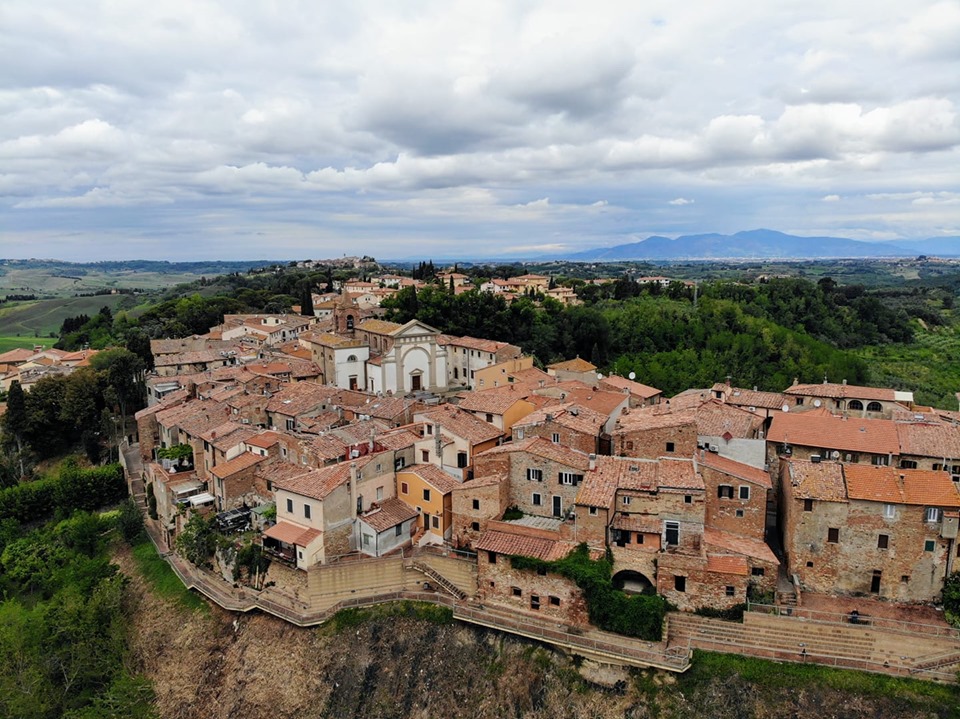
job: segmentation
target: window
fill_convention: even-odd
[[[511,590],[512,596],[518,597],[522,597],[522,592],[521,588],[514,586],[515,587],[511,587]]]
[[[910,575],[901,575],[901,577],[900,581],[903,583],[908,583],[910,579]]]
[[[491,423],[494,421],[492,413],[486,413],[485,416],[486,422]]]
[[[744,516],[744,510],[738,508],[735,512],[735,517],[738,518],[743,518]]]
[[[814,567],[814,563],[811,561],[807,561],[806,563],[806,567],[808,568],[812,568]]]
[[[409,493],[409,489],[408,484],[407,482],[401,482],[401,493],[405,495]]]
[[[874,455],[872,458],[871,463],[876,466],[888,466],[889,462],[889,457],[886,455]]]
[[[541,576],[545,576],[547,573],[546,567],[542,566],[538,566],[537,569],[537,574]]]
[[[423,463],[428,463],[430,457],[429,450],[421,450],[421,459]]]
[[[295,429],[295,419],[287,419],[285,425],[286,430],[291,431]]]
[[[311,518],[311,506],[308,504],[304,504],[304,516],[307,520]]]
[[[552,606],[556,606],[559,607],[561,603],[560,598],[555,596],[550,596],[549,598],[549,602]]]
[[[287,512],[292,514],[294,510],[293,508],[293,504],[294,504],[292,499],[288,498],[286,501],[286,508]]]
[[[753,567],[751,570],[751,575],[757,577],[763,577],[765,573],[764,567]]]
[[[929,552],[933,552],[935,548],[936,544],[935,540],[926,540],[924,546],[924,551]]]
[[[395,528],[395,536],[399,537],[402,536],[402,531],[403,529],[402,524],[398,524]]]
[[[589,513],[592,517],[597,515],[597,508],[595,507],[590,507],[589,509]]]
[[[433,426],[427,423],[426,428],[427,435],[432,435],[433,433]]]
[[[423,500],[427,502],[429,502],[431,498],[431,490],[426,488],[422,490]]]
[[[471,527],[472,531],[480,531],[480,526],[479,522],[472,522]]]
[[[488,563],[493,564],[497,562],[496,556],[497,558],[497,556],[495,552],[489,552],[487,553],[488,557]]]
[[[537,595],[531,595],[530,607],[534,610],[540,610],[540,597]]]
[[[472,502],[472,509],[475,510],[479,510],[480,508],[480,500],[478,499],[473,499]]]
[[[527,480],[541,482],[543,475],[542,469],[534,468],[528,468],[526,471],[527,476]]]
[[[739,493],[739,500],[750,500],[750,486],[742,485],[738,487]]]
[[[622,499],[622,504],[625,505],[630,505],[631,503],[631,497],[629,496],[624,496]]]
[[[560,444],[560,434],[558,433],[553,433],[552,436],[552,442],[556,444]]]
[[[675,450],[675,443],[673,442],[666,442],[666,452],[673,453]]]
[[[684,498],[684,503],[687,504],[692,504],[692,495],[685,495]]]
[[[900,460],[900,468],[911,469],[916,469],[918,465],[917,461],[911,460]]]
[[[467,452],[463,451],[459,451],[457,457],[457,467],[461,469],[466,468],[468,464],[468,459]]]
[[[686,577],[682,576],[674,575],[674,587],[677,592],[685,592],[686,586]]]
[[[532,504],[535,506],[542,506],[542,497],[540,493],[532,493]]]
[[[894,519],[896,516],[896,509],[895,505],[891,504],[885,504],[883,514],[884,518],[890,519]]]
[[[665,524],[665,541],[668,546],[679,546],[679,522],[667,521]]]
[[[926,509],[925,514],[925,522],[932,523],[939,522],[941,518],[941,512],[939,508],[930,507]]]
[[[828,543],[839,543],[839,528],[828,528],[828,537],[827,539]]]
[[[718,485],[718,498],[725,499],[733,499],[733,487],[730,485]]]
[[[576,486],[582,481],[584,475],[567,472],[559,472],[559,482],[561,485]]]
[[[725,589],[725,596],[730,597],[736,596],[735,595],[735,587],[733,586],[726,586]]]
[[[883,534],[878,535],[877,549],[887,549],[889,541],[889,535]]]
[[[368,547],[370,546],[372,536],[368,534],[364,533],[363,535],[362,533],[362,540],[363,546]]]
[[[848,409],[851,410],[857,410],[855,411],[863,410],[863,403],[858,400],[851,400],[848,404]]]
[[[866,408],[868,412],[882,412],[883,409],[881,403],[875,401],[868,403]]]
[[[383,500],[383,487],[377,487],[376,492],[376,499],[378,502]]]
[[[439,529],[440,525],[440,523],[439,516],[435,515],[434,514],[431,518],[432,522],[432,527],[435,529]]]
[[[804,512],[813,512],[813,499],[809,499],[804,499]]]
[[[639,544],[644,544],[644,535],[641,533],[636,533],[636,542],[639,546]]]

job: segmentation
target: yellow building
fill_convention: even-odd
[[[434,535],[430,538],[437,543],[450,539],[452,532],[452,490],[461,485],[454,478],[435,465],[429,464],[418,464],[403,469],[397,472],[397,496],[421,514],[420,526],[429,534]]]

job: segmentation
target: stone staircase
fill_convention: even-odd
[[[467,597],[466,593],[444,577],[431,567],[419,561],[412,561],[412,568],[422,573],[428,577],[438,586],[457,599],[462,600]]]
[[[922,674],[920,673],[944,670],[951,667],[955,669],[960,665],[960,650],[954,649],[916,658],[914,665],[910,670],[910,674]]]

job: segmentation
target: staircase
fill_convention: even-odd
[[[467,595],[453,583],[449,581],[432,568],[421,562],[414,560],[411,567],[429,577],[439,587],[459,600],[465,599]]]
[[[918,674],[924,672],[928,672],[937,671],[960,663],[960,651],[952,650],[917,658],[913,666],[910,670],[910,674]]]

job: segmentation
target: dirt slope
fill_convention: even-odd
[[[441,624],[408,617],[378,617],[349,628],[299,629],[271,617],[256,614],[236,616],[213,607],[208,614],[190,614],[147,591],[126,557],[118,558],[126,573],[131,576],[137,604],[133,617],[133,668],[154,680],[160,714],[164,719],[272,719],[324,717],[333,719],[470,717],[475,719],[505,717],[533,719],[628,717],[638,719],[783,719],[808,716],[823,719],[926,719],[955,716],[953,707],[890,697],[866,697],[821,687],[758,686],[737,676],[712,676],[694,672],[681,678],[636,671],[613,690],[584,682],[571,659],[532,643],[456,623]]]

